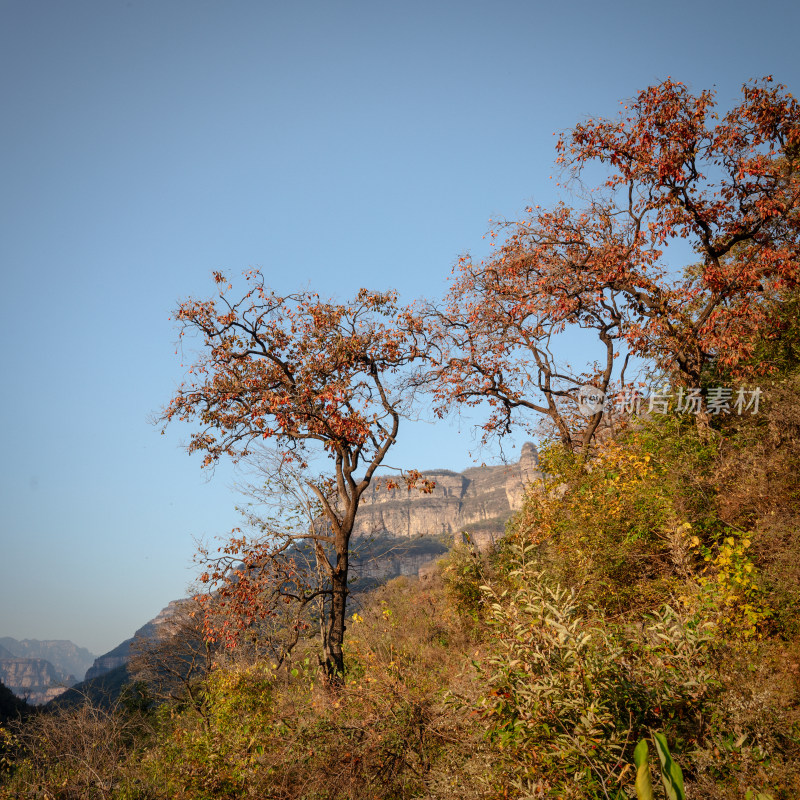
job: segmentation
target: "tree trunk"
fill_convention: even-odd
[[[350,543],[346,541],[343,548],[337,547],[337,561],[336,566],[331,576],[332,584],[332,594],[328,633],[325,651],[325,668],[328,680],[334,684],[339,684],[343,681],[344,669],[343,644],[346,627],[346,610],[349,557],[348,548]]]
[[[695,423],[698,434],[702,442],[707,443],[711,441],[714,437],[715,432],[711,426],[711,416],[706,409],[702,409],[695,414]]]

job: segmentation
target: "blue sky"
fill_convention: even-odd
[[[590,115],[614,115],[621,101],[669,75],[696,90],[715,86],[722,108],[733,103],[746,80],[770,73],[796,93],[800,87],[796,40],[800,12],[794,3],[650,2],[314,2],[280,3],[210,0],[0,0],[0,259],[3,317],[1,417],[5,423],[0,499],[0,636],[70,639],[99,653],[108,650],[180,595],[193,577],[194,538],[223,533],[237,523],[233,470],[223,465],[211,481],[179,446],[187,431],[161,432],[147,420],[165,404],[183,376],[170,314],[181,297],[210,295],[212,269],[234,274],[258,265],[278,291],[308,286],[343,299],[361,286],[398,289],[404,299],[439,295],[456,257],[467,250],[482,255],[489,217],[517,215],[529,200],[544,205],[555,202],[554,135]],[[473,445],[469,426],[409,425],[392,461],[407,467],[467,467]]]

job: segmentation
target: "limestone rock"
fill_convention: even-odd
[[[45,659],[15,657],[0,659],[0,681],[15,695],[20,698],[26,699],[32,704],[37,705],[46,703],[66,690],[67,686],[53,665]]]
[[[444,470],[427,471],[423,475],[436,483],[432,493],[401,489],[387,490],[378,483],[370,487],[362,498],[354,530],[355,538],[386,534],[396,537],[440,536],[459,542],[465,533],[480,547],[485,547],[503,533],[505,524],[512,513],[521,507],[525,486],[539,475],[537,450],[531,442],[522,447],[520,461],[515,464],[469,468],[461,473]]]

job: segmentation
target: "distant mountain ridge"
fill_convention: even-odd
[[[55,667],[57,671],[65,676],[73,675],[80,679],[92,664],[96,656],[87,649],[79,646],[68,640],[43,640],[31,639],[17,640],[11,637],[1,637],[0,642],[0,658],[4,657],[3,651],[10,653],[10,657],[43,659],[48,661]]]
[[[49,661],[43,659],[25,658],[10,658],[0,660],[0,681],[10,689],[16,697],[27,700],[31,705],[40,705],[48,702],[64,692],[68,686],[75,682],[74,676],[63,677]]]
[[[78,675],[82,676],[95,657],[93,653],[67,640],[39,640],[33,639],[17,640],[11,637],[2,637],[0,641],[0,680],[16,697],[25,699],[36,706],[50,701],[79,680]]]

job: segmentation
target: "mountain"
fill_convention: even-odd
[[[94,705],[101,708],[112,708],[120,696],[125,685],[131,683],[131,676],[127,667],[127,663],[124,663],[94,677],[80,682],[64,691],[57,696],[47,704],[47,710],[77,706],[88,700]]]
[[[84,682],[92,680],[121,666],[127,665],[130,655],[130,648],[135,636],[125,640],[110,651],[96,658],[91,667],[87,670],[84,678]]]
[[[382,534],[407,540],[421,536],[437,536],[452,542],[461,541],[465,532],[480,549],[489,546],[503,533],[506,521],[522,504],[526,485],[539,476],[538,452],[530,441],[522,446],[519,463],[469,468],[460,473],[447,470],[425,471],[423,476],[434,481],[435,486],[429,495],[418,490],[386,489],[379,483],[375,483],[364,492],[353,532],[357,547],[358,539]]]
[[[77,681],[76,675],[82,675],[95,656],[88,651],[67,640],[17,640],[11,637],[2,637],[0,641],[0,681],[19,698],[23,698],[35,705],[47,703]]]
[[[415,537],[401,538],[386,532],[382,532],[358,539],[352,544],[350,562],[350,590],[356,592],[368,590],[397,576],[417,576],[421,569],[450,550],[451,540],[443,536],[419,535]]]
[[[62,693],[66,687],[66,682],[52,664],[45,659],[25,658],[2,658],[0,662],[0,681],[12,691],[18,698],[22,698],[34,705],[44,704]]]
[[[1,637],[0,642],[0,658],[8,657],[42,659],[49,661],[63,678],[70,676],[82,677],[93,662],[96,656],[87,649],[79,646],[68,640],[46,640],[26,639],[20,641],[10,637]],[[4,650],[8,652],[9,656],[2,655]]]
[[[531,442],[522,446],[519,462],[509,464],[469,468],[461,473],[448,470],[430,470],[421,474],[435,485],[429,493],[401,488],[387,489],[384,482],[377,480],[362,494],[351,541],[350,568],[351,589],[357,593],[397,576],[417,576],[429,569],[431,563],[457,543],[467,540],[483,551],[503,536],[507,519],[522,506],[526,486],[540,476],[537,450]],[[312,553],[311,545],[296,546],[298,551]]]
[[[15,720],[26,716],[31,711],[31,707],[23,700],[15,696],[7,686],[0,682],[0,726],[11,720]],[[0,742],[0,761],[3,751],[2,742]]]
[[[126,640],[104,655],[97,657],[92,665],[86,672],[84,681],[90,681],[127,664],[130,658],[131,646],[136,639],[150,639],[155,638],[158,628],[167,621],[176,609],[185,599],[171,602],[155,617],[135,632],[133,636]]]
[[[87,699],[102,707],[111,707],[119,697],[125,685],[131,682],[131,676],[128,669],[134,643],[145,639],[156,639],[163,625],[168,623],[180,606],[188,600],[184,599],[170,602],[159,614],[137,630],[132,637],[125,640],[110,651],[96,658],[86,673],[84,680],[76,684],[50,702],[50,707],[61,707],[77,705]]]

